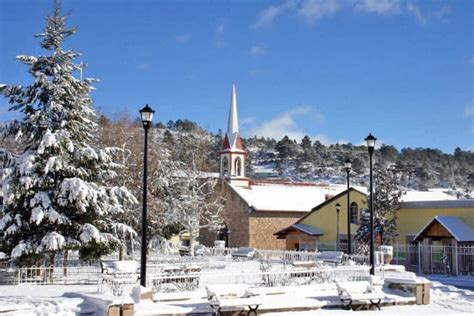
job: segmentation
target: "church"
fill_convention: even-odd
[[[220,168],[219,179],[215,193],[226,200],[222,215],[226,227],[218,234],[204,230],[200,231],[200,242],[207,246],[213,246],[216,239],[225,240],[227,247],[252,247],[260,249],[306,249],[304,244],[333,243],[337,237],[341,245],[348,243],[347,230],[349,222],[352,240],[357,229],[361,210],[366,204],[366,187],[351,187],[348,192],[346,185],[291,182],[272,180],[255,180],[247,177],[245,169],[247,155],[240,137],[236,88],[233,84],[231,95],[228,126],[220,154]],[[472,231],[472,213],[474,200],[456,201],[455,197],[434,189],[426,191],[407,191],[402,197],[402,208],[398,211],[399,223],[397,230],[399,243],[410,243],[420,229],[436,216],[457,216],[459,221],[465,221],[470,228],[465,230]],[[350,215],[346,212],[340,212],[340,219],[336,214],[336,203],[340,204],[341,211],[347,209],[347,191],[350,195]],[[338,226],[340,229],[339,234],[335,234]],[[335,222],[338,217],[340,225]]]
[[[254,180],[246,176],[245,167],[247,156],[240,137],[236,88],[233,84],[231,95],[228,125],[220,154],[220,166],[219,181],[216,187],[216,193],[225,198],[225,206],[222,215],[225,222],[225,228],[218,234],[204,230],[200,232],[200,243],[211,247],[216,239],[225,240],[228,247],[240,247],[247,246],[262,249],[286,249],[286,241],[278,238],[273,234],[289,226],[290,226],[310,211],[314,207],[342,192],[347,188],[343,185],[331,185],[311,183],[298,183],[273,180]]]

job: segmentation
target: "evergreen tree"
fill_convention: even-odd
[[[63,41],[76,31],[72,28],[66,28],[66,16],[61,15],[59,6],[56,2],[54,13],[48,17],[44,32],[36,36],[42,38],[41,47],[50,53],[46,56],[17,56],[18,60],[27,65],[34,80],[31,85],[24,87],[16,85],[0,85],[0,93],[10,100],[11,110],[22,112],[22,120],[13,122],[5,127],[5,135],[14,136],[24,145],[21,154],[11,159],[2,179],[4,202],[3,216],[0,220],[0,229],[4,234],[3,245],[10,253],[12,258],[19,258],[22,263],[33,263],[42,255],[48,253],[52,255],[59,250],[70,249],[80,249],[82,254],[95,257],[121,243],[116,233],[120,231],[131,231],[129,226],[113,220],[125,211],[123,204],[137,202],[125,187],[106,185],[116,174],[114,168],[119,166],[113,162],[117,149],[96,149],[91,146],[97,126],[97,116],[92,108],[92,101],[89,95],[92,88],[93,79],[78,80],[72,74],[80,68],[74,61],[78,54],[71,50],[62,50]]]
[[[401,206],[401,198],[404,193],[399,186],[398,176],[392,171],[376,166],[374,169],[374,197],[373,201],[374,219],[374,241],[382,245],[390,245],[395,240],[396,236],[397,215],[396,212]],[[358,241],[358,253],[368,254],[368,245],[370,238],[370,211],[366,208],[361,211],[360,223],[354,238]]]

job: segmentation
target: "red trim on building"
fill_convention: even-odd
[[[279,214],[284,213],[301,215],[304,214],[306,214],[310,211],[298,211],[280,210],[266,210],[258,209],[254,211],[257,213],[275,213]]]
[[[236,148],[242,150],[243,150],[242,142],[241,141],[240,134],[237,134],[236,141]]]
[[[226,149],[230,149],[230,145],[229,140],[227,135],[226,133],[225,138],[222,146],[222,150]]]

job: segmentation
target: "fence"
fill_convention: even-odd
[[[245,273],[198,273],[175,275],[155,275],[149,281],[149,285],[156,291],[162,292],[181,291],[187,291],[214,284],[245,284],[251,286],[267,286],[265,287],[296,285],[319,284],[323,283],[343,281],[360,281],[369,279],[369,272],[370,268],[367,266],[342,266],[340,267],[330,267],[319,269],[291,269],[287,270]]]
[[[449,246],[443,245],[430,245],[411,243],[413,244],[401,245],[395,246],[393,250],[393,258],[392,263],[404,265],[407,270],[425,274],[468,275],[474,275],[474,246],[468,245]]]
[[[406,270],[424,274],[467,275],[474,276],[474,246],[459,245],[455,246],[411,244],[393,246],[393,258],[391,263],[405,266]],[[5,269],[0,276],[0,284],[16,283],[21,284],[95,284],[101,279],[101,269],[97,262],[75,266],[35,267],[23,267],[12,269]],[[210,257],[217,257],[221,261],[232,260],[229,255],[236,248],[207,248],[204,256],[194,257],[183,257],[176,255],[165,255],[151,254],[147,266],[148,273],[165,279],[170,276],[160,275],[163,265],[172,264],[191,264],[198,265],[202,269],[209,268],[210,262]],[[284,263],[296,261],[312,261],[317,260],[317,252],[311,251],[257,250],[257,258],[270,261],[280,261]],[[224,274],[200,274],[199,281],[205,282],[216,276],[220,282],[244,282],[248,280],[263,279],[266,274],[268,280],[283,280],[288,279],[285,275],[292,272],[262,272],[258,274],[246,274],[240,275]],[[318,243],[318,249],[322,251],[335,249],[335,244],[326,244]],[[368,261],[367,256],[354,256],[360,264]],[[220,264],[225,265],[225,261]]]
[[[90,265],[84,266],[55,266],[47,267],[41,266],[21,267],[17,269],[17,284],[36,284],[40,285],[51,284],[96,284],[100,281],[101,270],[100,266]]]

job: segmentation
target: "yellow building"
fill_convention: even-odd
[[[474,200],[457,200],[450,196],[432,192],[409,191],[402,198],[402,207],[397,212],[398,219],[397,224],[397,244],[404,244],[409,243],[437,216],[450,216],[458,218],[469,227],[474,227]],[[346,250],[348,228],[347,219],[347,190],[346,190],[316,206],[307,214],[290,226],[275,233],[278,239],[286,239],[286,248],[290,250],[299,249],[309,249],[313,247],[300,247],[304,245],[322,243],[330,243],[335,244],[337,233],[337,217],[336,204],[340,204],[339,221],[339,237],[340,249]],[[365,193],[350,187],[350,228],[352,241],[357,230],[360,214],[360,210],[367,207],[367,198]]]
[[[347,199],[347,189],[315,207],[292,225],[275,233],[278,239],[286,239],[286,248],[290,250],[313,248],[308,246],[317,242],[322,243],[334,243],[336,240],[338,222],[339,220],[339,240],[342,250],[347,243],[348,222]],[[349,191],[350,207],[350,226],[351,236],[353,236],[357,229],[357,224],[359,221],[360,210],[366,207],[367,203],[366,195],[362,192],[351,187]],[[339,217],[336,210],[336,204],[340,205]]]
[[[453,216],[457,217],[466,224],[471,227],[474,227],[474,200],[455,200],[433,201],[417,201],[403,202],[402,207],[398,212],[397,230],[399,235],[396,241],[400,244],[403,244],[412,242],[415,236],[427,225],[432,221],[435,216]]]

